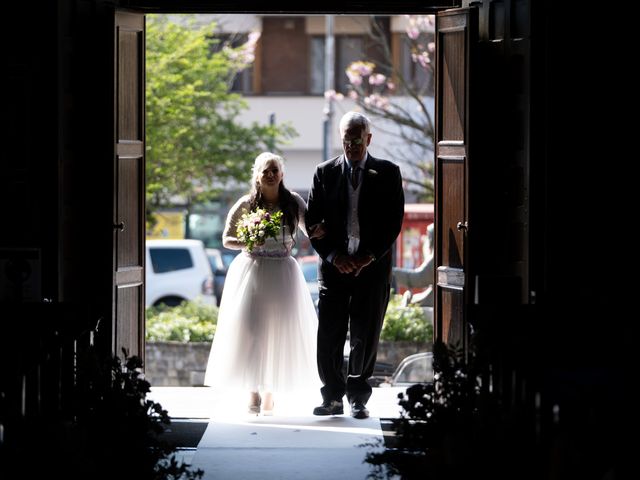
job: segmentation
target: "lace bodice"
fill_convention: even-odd
[[[293,239],[288,225],[284,224],[279,235],[276,239],[269,237],[263,245],[254,247],[251,253],[252,256],[263,257],[271,257],[276,258],[290,256],[293,245]],[[225,247],[233,249],[241,249],[245,250],[244,245],[237,239],[236,232],[236,226],[241,217],[244,212],[249,210],[249,196],[246,195],[242,197],[233,205],[228,214],[223,234],[223,243]],[[292,191],[292,193],[298,204],[298,227],[306,236],[306,231],[304,220],[306,205],[301,196]]]
[[[263,245],[255,246],[250,254],[251,256],[262,257],[272,257],[277,258],[290,256],[293,245],[293,239],[290,233],[290,229],[287,225],[283,225],[281,232],[276,239],[268,237]]]

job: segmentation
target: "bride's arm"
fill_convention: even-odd
[[[293,197],[296,201],[298,205],[298,228],[303,232],[306,237],[308,234],[306,230],[305,217],[306,212],[307,208],[306,202],[304,200],[300,195],[295,192],[291,192]]]
[[[307,230],[305,220],[305,216],[307,208],[306,202],[304,200],[298,193],[292,192],[292,194],[298,203],[298,227],[301,229],[305,236],[309,237],[309,233]],[[310,231],[312,238],[322,238],[326,233],[325,229],[324,222],[322,222],[315,225],[310,226],[308,230]]]
[[[223,232],[222,239],[223,246],[229,249],[241,250],[245,245],[237,239],[237,224],[245,210],[248,211],[249,207],[249,198],[247,194],[238,200],[231,208],[228,213],[227,218]]]

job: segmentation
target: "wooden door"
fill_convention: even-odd
[[[465,308],[469,294],[468,289],[466,246],[468,228],[473,228],[468,216],[469,160],[469,109],[470,101],[469,88],[471,72],[470,63],[470,49],[476,37],[477,13],[475,8],[449,10],[439,13],[436,18],[436,126],[435,173],[436,177],[435,194],[435,258],[436,276],[434,330],[435,339],[450,345],[457,345],[466,349],[467,331]]]
[[[116,11],[115,15],[114,74],[115,150],[113,174],[114,199],[113,236],[113,274],[112,343],[115,355],[122,356],[122,348],[126,348],[130,355],[137,355],[144,359],[144,322],[145,214],[145,176],[144,111],[145,21],[144,14]]]

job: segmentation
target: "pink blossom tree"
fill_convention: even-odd
[[[410,185],[422,201],[433,201],[433,154],[434,148],[433,93],[434,17],[430,15],[424,16],[406,15],[407,23],[405,32],[400,36],[401,51],[405,52],[404,64],[395,62],[387,31],[377,22],[371,22],[371,36],[382,54],[378,60],[363,59],[351,63],[345,72],[349,81],[347,96],[374,120],[385,120],[376,124],[377,129],[386,129],[398,139],[397,144],[389,145],[390,155],[405,166],[405,182]],[[345,97],[331,90],[324,95],[339,101]],[[401,144],[406,148],[396,148]]]

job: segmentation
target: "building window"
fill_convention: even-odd
[[[238,73],[235,78],[231,87],[232,92],[240,93],[244,95],[248,95],[253,93],[253,67],[251,66]]]
[[[347,86],[349,82],[345,72],[347,68],[352,62],[364,59],[363,46],[363,40],[361,36],[344,36],[336,36],[334,40],[335,49],[334,78],[335,90],[344,94],[348,92]],[[310,83],[310,94],[323,94],[325,90],[325,36],[315,36],[311,38]]]
[[[239,72],[234,78],[230,87],[230,91],[233,92],[248,95],[253,93],[253,64],[247,68]],[[216,52],[221,50],[226,44],[234,48],[242,45],[248,41],[248,34],[244,33],[238,33],[236,34],[217,34],[215,37],[220,41],[213,45],[213,51]]]
[[[310,94],[322,94],[325,90],[324,86],[325,84],[325,72],[324,68],[325,58],[325,50],[324,52],[325,44],[324,37],[311,37],[310,84]]]

